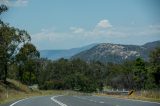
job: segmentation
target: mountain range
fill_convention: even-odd
[[[61,58],[72,59],[80,58],[81,59],[88,62],[91,61],[99,61],[104,63],[109,62],[120,63],[126,60],[133,60],[139,57],[140,57],[147,61],[149,58],[149,53],[154,49],[159,46],[160,48],[160,40],[158,41],[150,42],[143,45],[129,45],[117,44],[107,43],[93,44],[86,46],[78,48],[76,48],[65,50],[44,50],[40,51],[41,55],[41,57],[43,57],[54,60]]]
[[[97,44],[91,44],[89,45],[77,48],[68,49],[60,50],[40,50],[40,54],[42,58],[47,58],[52,60],[56,60],[62,58],[68,59],[72,57],[73,55],[77,55],[76,54],[89,49],[95,46]]]

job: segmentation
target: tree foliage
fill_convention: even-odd
[[[36,80],[35,72],[37,68],[37,60],[40,56],[39,50],[38,52],[36,48],[33,44],[29,43],[25,43],[27,44],[24,44],[22,48],[18,51],[20,52],[16,55],[16,62],[19,67],[19,71],[18,73],[20,74],[18,74],[20,78],[20,81],[24,82],[28,84],[31,84],[36,81],[33,80]],[[24,75],[29,74],[26,76]]]
[[[30,41],[30,37],[28,33],[24,30],[21,30],[17,28],[11,27],[7,24],[5,23],[1,20],[0,21],[0,56],[1,60],[0,58],[1,68],[2,66],[1,70],[1,74],[0,79],[3,79],[6,83],[6,79],[8,74],[8,65],[10,65],[13,61],[14,63],[14,58],[16,54],[17,53],[20,46],[20,44]],[[6,11],[7,11],[7,7],[3,5],[1,5],[0,8],[0,14]]]
[[[150,72],[153,77],[154,82],[152,83],[154,83],[158,86],[160,87],[160,47],[151,52],[150,57],[150,61],[151,65]]]

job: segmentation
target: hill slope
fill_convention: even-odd
[[[132,60],[138,57],[141,57],[145,59],[146,60],[148,60],[150,51],[157,47],[158,46],[160,46],[160,41],[156,41],[154,42],[150,42],[145,44],[141,46],[137,45],[124,45],[118,44],[102,43],[97,45],[88,50],[84,51],[81,52],[73,56],[72,59],[79,58],[86,61],[100,61],[105,63],[106,62],[110,62],[119,63],[125,60]]]

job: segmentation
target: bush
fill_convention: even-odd
[[[62,81],[57,80],[53,80],[51,81],[47,81],[42,85],[40,85],[40,89],[50,90],[53,89],[64,89],[64,82]]]

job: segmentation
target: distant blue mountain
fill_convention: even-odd
[[[40,54],[42,58],[47,58],[52,60],[56,60],[62,58],[68,59],[76,54],[89,49],[95,46],[97,44],[92,44],[90,45],[85,46],[78,48],[67,49],[61,50],[40,50]]]

